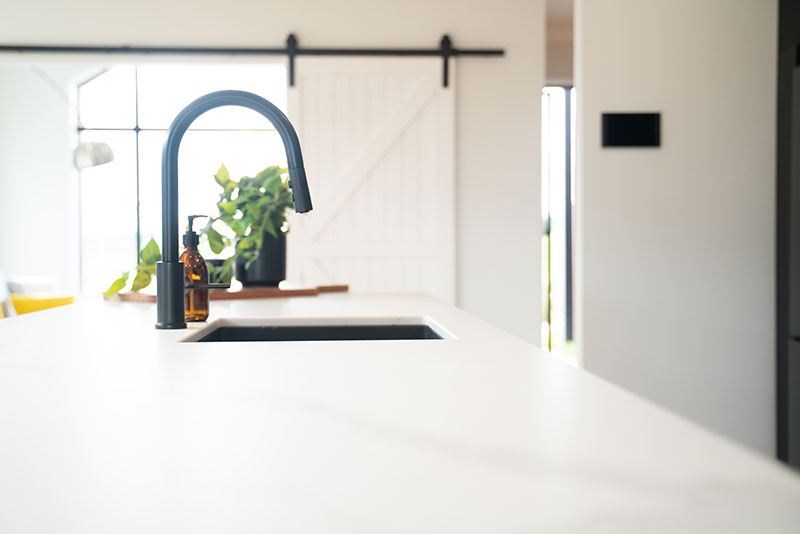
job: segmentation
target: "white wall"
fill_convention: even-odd
[[[71,157],[74,129],[69,127],[72,114],[70,106],[55,89],[26,65],[17,67],[0,66],[0,270],[10,276],[31,276],[49,278],[58,290],[74,290],[78,287],[79,263],[77,173],[72,170]],[[65,89],[75,72],[70,68],[49,66],[44,69],[55,83]]]
[[[218,2],[209,0],[144,0],[113,5],[99,0],[82,0],[77,4],[50,0],[33,3],[7,2],[0,5],[0,34],[6,43],[136,45],[281,46],[289,32],[296,32],[303,46],[434,47],[443,33],[450,33],[457,47],[503,47],[508,54],[503,58],[463,58],[458,60],[457,124],[458,302],[467,310],[531,341],[538,342],[541,313],[539,281],[541,218],[539,212],[539,99],[544,77],[544,6],[541,0],[402,1],[348,0],[333,2],[323,0]]]
[[[579,199],[579,335],[585,368],[767,454],[774,450],[774,300],[776,5],[775,0],[578,0],[576,4],[576,85],[579,97]],[[658,111],[662,113],[662,146],[658,149],[600,149],[600,113],[606,111]]]

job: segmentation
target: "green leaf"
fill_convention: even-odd
[[[155,275],[156,273],[156,265],[154,264],[149,264],[140,263],[137,267],[137,272],[145,272],[151,275]]]
[[[242,250],[246,250],[252,247],[254,244],[253,234],[241,238],[238,243],[237,248]]]
[[[125,287],[129,276],[129,271],[123,272],[121,277],[114,281],[110,286],[103,294],[106,296],[110,296],[115,294]]]
[[[262,206],[260,206],[258,201],[251,201],[246,204],[244,209],[242,210],[246,217],[256,221],[261,217],[262,211]]]
[[[265,181],[274,177],[280,177],[283,170],[278,166],[269,166],[257,174],[256,178],[262,185]]]
[[[274,192],[278,190],[282,182],[281,176],[283,169],[277,166],[271,166],[260,172],[256,177],[256,179],[260,185],[262,187],[268,192]]]
[[[256,190],[258,189],[259,185],[254,178],[247,177],[243,177],[239,182],[240,195],[241,191]]]
[[[276,176],[264,185],[265,189],[269,192],[276,195],[285,185],[282,181],[280,176]]]
[[[152,279],[152,275],[145,271],[139,271],[136,275],[133,282],[132,289],[133,292],[137,292],[142,289],[143,289],[149,285]]]
[[[219,203],[219,208],[220,208],[227,213],[227,214],[232,215],[236,212],[237,208],[236,202],[228,201],[226,202]]]
[[[161,260],[161,253],[158,245],[152,237],[143,249],[142,248],[141,255],[142,263],[149,264],[154,264]]]
[[[214,177],[216,182],[221,186],[226,187],[230,180],[230,176],[228,171],[224,164],[222,164],[217,172]]]
[[[274,223],[270,217],[265,217],[263,221],[263,230],[269,234],[274,237],[278,237]]]
[[[210,249],[216,254],[220,254],[225,247],[225,242],[223,236],[216,231],[212,228],[208,228],[205,233],[208,238]]]
[[[235,219],[230,225],[231,228],[237,236],[243,236],[247,230],[248,225],[244,220],[240,219]]]
[[[284,228],[288,228],[288,222],[286,219],[285,211],[285,207],[282,211],[278,212],[272,214],[271,218],[271,222],[277,233],[285,233]],[[277,235],[273,236],[277,238]]]
[[[231,180],[224,185],[223,195],[229,198],[231,192],[237,188],[238,184],[238,183],[232,180]]]
[[[234,220],[234,219],[233,215],[230,215],[226,213],[226,214],[221,215],[217,220],[219,220],[226,224],[226,225],[230,226]]]

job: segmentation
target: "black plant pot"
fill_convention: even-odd
[[[279,232],[277,238],[265,233],[261,250],[258,257],[249,267],[245,268],[247,260],[237,256],[235,262],[235,276],[246,287],[275,287],[286,278],[286,241],[285,234]]]

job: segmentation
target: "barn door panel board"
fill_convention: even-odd
[[[454,83],[442,88],[440,58],[298,58],[296,86],[289,90],[289,114],[299,133],[315,209],[309,215],[294,215],[288,245],[290,280],[305,284],[347,283],[355,291],[422,291],[452,303],[455,297]]]

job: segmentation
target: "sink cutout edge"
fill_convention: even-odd
[[[343,317],[261,318],[219,318],[196,330],[178,341],[182,343],[194,343],[208,336],[218,329],[229,327],[278,327],[303,326],[307,327],[322,326],[385,326],[408,325],[426,325],[444,340],[454,340],[458,338],[428,315],[422,316],[374,317]]]

